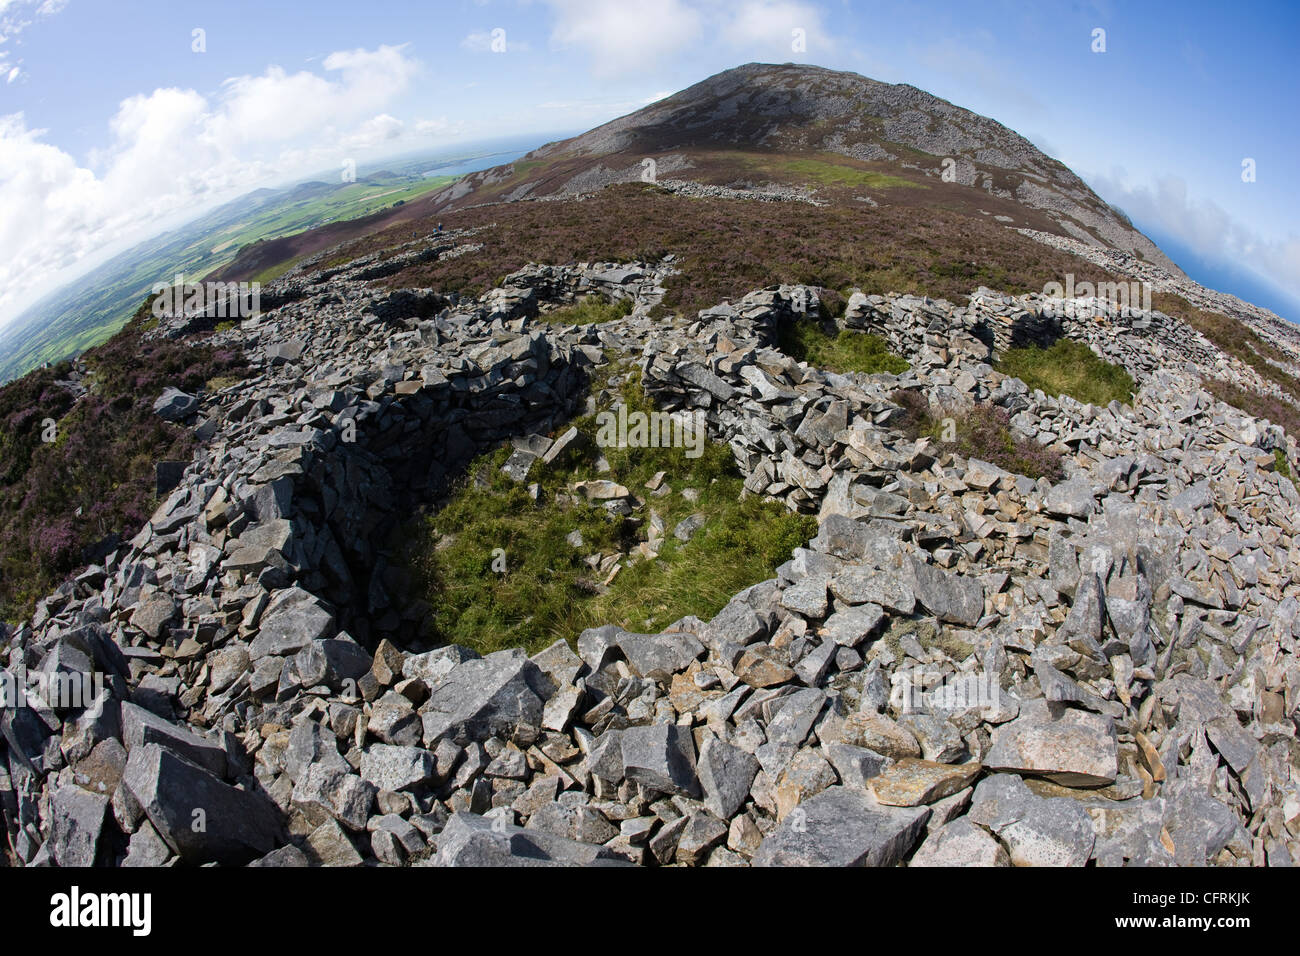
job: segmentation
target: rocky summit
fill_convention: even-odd
[[[6,674],[102,675],[86,700],[4,710],[0,804],[12,857],[21,864],[334,866],[1291,865],[1300,851],[1300,751],[1297,747],[1300,495],[1276,462],[1299,464],[1293,439],[1206,394],[1202,376],[1255,374],[1181,321],[1156,311],[1064,317],[1059,301],[977,289],[966,306],[910,295],[856,296],[831,320],[815,287],[776,285],[689,316],[653,317],[671,261],[528,266],[477,300],[420,289],[377,294],[365,280],[394,262],[303,267],[264,290],[265,311],[214,336],[245,351],[254,374],[209,395],[164,394],[156,413],[192,427],[203,441],[140,533],[37,604],[35,615],[10,635]],[[631,359],[659,409],[702,414],[711,440],[729,444],[748,491],[817,517],[818,534],[707,621],[689,616],[654,634],[597,626],[533,653],[419,645],[417,621],[391,590],[383,543],[398,514],[447,492],[473,455],[513,439],[516,480],[574,436],[567,426],[601,366]],[[993,369],[994,352],[1026,336],[1067,337],[1126,369],[1138,385],[1131,402],[1095,407],[1047,395]],[[1060,480],[1031,479],[899,428],[909,392],[944,410],[985,402],[1005,411],[1016,434],[1062,456]],[[834,374],[794,360],[776,347],[782,327],[828,322],[881,335],[910,366],[903,374]],[[599,325],[556,325],[546,314],[593,292],[631,306],[627,315]],[[405,256],[473,255],[474,235],[447,231],[417,240]],[[171,316],[149,335],[182,336],[195,318]],[[597,490],[602,501],[636,497],[618,485]]]

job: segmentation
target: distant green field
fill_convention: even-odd
[[[210,237],[212,262],[202,264],[202,272],[207,273],[233,259],[239,248],[250,242],[292,234],[331,222],[357,218],[443,187],[456,178],[451,176],[428,177],[412,183],[409,177],[390,176],[333,187],[327,194],[300,200],[292,199],[262,211],[246,221],[234,223],[226,229]]]
[[[382,171],[348,184],[310,182],[279,191],[259,190],[209,213],[179,230],[145,242],[105,264],[19,319],[16,331],[0,336],[0,384],[47,362],[56,362],[106,341],[122,327],[156,283],[181,275],[193,282],[233,260],[240,248],[248,243],[288,235],[331,222],[361,217],[437,190],[459,177],[422,175],[418,162],[396,172]],[[288,264],[256,278],[265,282],[287,270]]]

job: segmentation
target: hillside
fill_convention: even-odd
[[[170,281],[178,272],[195,281],[233,260],[245,247],[340,221],[363,219],[379,211],[400,206],[452,181],[465,168],[479,168],[471,158],[438,156],[400,163],[393,168],[362,175],[353,183],[311,181],[280,189],[260,189],[232,201],[182,227],[146,241],[121,254],[26,311],[0,332],[0,384],[42,364],[61,361],[100,343],[120,329],[157,282]],[[265,280],[266,274],[248,277]]]
[[[727,72],[625,119],[462,181],[349,235],[326,228],[241,256],[231,268],[275,269],[274,254],[298,260],[264,287],[262,313],[235,324],[148,310],[86,359],[0,389],[0,503],[12,625],[0,624],[9,678],[38,669],[103,678],[91,698],[0,713],[0,811],[11,865],[52,866],[1295,866],[1300,853],[1300,336],[1270,313],[1192,282],[1071,176],[1009,131],[914,90],[810,68],[750,66]],[[1152,307],[1048,290],[1068,274],[1078,281],[1147,283]],[[970,153],[984,178],[965,186],[927,175],[921,147]],[[660,176],[645,184],[627,164],[653,145]],[[170,456],[148,489],[149,440]],[[110,484],[121,456],[130,456],[129,488]]]
[[[1136,254],[1178,275],[1178,270],[1153,244],[1071,172],[1010,129],[910,86],[885,84],[854,74],[804,66],[749,64],[722,73],[579,136],[541,147],[509,167],[483,171],[431,198],[449,209],[492,199],[508,200],[572,194],[604,183],[639,179],[645,158],[654,160],[658,177],[723,186],[770,182],[810,188],[818,198],[849,205],[874,202],[954,211],[973,218],[999,217],[1004,226],[1037,228]],[[943,179],[944,159],[953,159],[951,183]]]

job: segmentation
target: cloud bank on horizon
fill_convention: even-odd
[[[1298,73],[1288,46],[1300,16],[1285,3],[1243,12],[1192,2],[1132,12],[1106,3],[984,4],[839,3],[804,0],[645,0],[633,11],[621,0],[481,0],[456,7],[370,0],[361,19],[350,2],[320,0],[308,15],[247,0],[180,5],[154,0],[118,6],[65,0],[0,0],[0,327],[35,301],[116,253],[252,189],[405,152],[507,136],[571,133],[621,115],[726,68],[751,60],[805,62],[913,85],[1005,123],[1072,168],[1158,242],[1171,236],[1209,268],[1252,275],[1279,294],[1268,306],[1300,320],[1300,195],[1292,181],[1300,131],[1279,119],[1290,114]],[[1105,30],[1105,52],[1096,50],[1097,29]]]

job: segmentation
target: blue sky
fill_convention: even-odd
[[[785,0],[503,0],[448,2],[314,0],[310,3],[62,0],[0,0],[0,323],[108,256],[252,188],[418,149],[442,149],[503,136],[535,135],[539,141],[599,124],[728,67],[749,61],[808,62],[917,86],[1011,126],[1084,177],[1106,199],[1122,208],[1195,277],[1300,319],[1300,127],[1294,118],[1300,75],[1294,48],[1300,37],[1300,3],[860,2]],[[1242,182],[1242,161],[1254,159],[1255,182]],[[806,51],[791,50],[794,29],[805,31]],[[1105,52],[1093,52],[1095,29],[1105,30]]]

